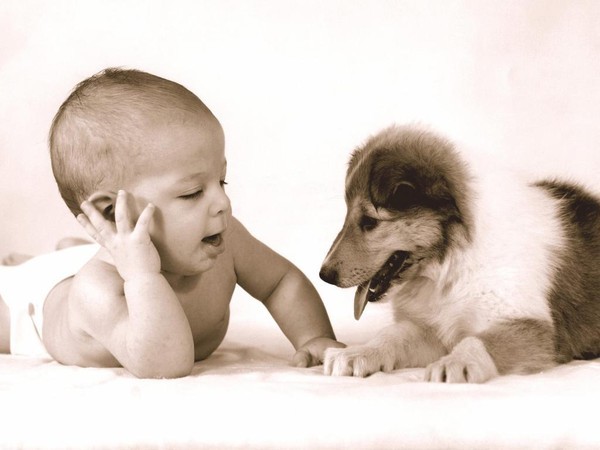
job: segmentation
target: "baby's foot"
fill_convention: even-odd
[[[15,253],[13,252],[4,257],[0,262],[2,265],[11,266],[19,265],[32,258],[32,256],[27,254]]]
[[[56,250],[61,250],[65,248],[71,247],[79,245],[89,244],[92,243],[88,240],[82,238],[74,237],[66,237],[59,240],[56,245]]]

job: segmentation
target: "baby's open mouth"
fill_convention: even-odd
[[[409,268],[411,264],[407,260],[410,253],[403,251],[395,251],[388,259],[377,273],[373,277],[373,278],[358,286],[355,296],[354,309],[355,320],[358,320],[362,314],[367,302],[375,302],[381,299],[390,287],[392,280],[400,275],[404,271]]]
[[[216,247],[220,246],[223,240],[222,235],[221,233],[220,233],[205,237],[202,241],[202,242]]]

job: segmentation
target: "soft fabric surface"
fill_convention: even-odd
[[[54,361],[0,355],[0,448],[307,448],[587,448],[600,447],[596,410],[600,400],[600,360],[574,362],[540,374],[501,377],[482,385],[444,385],[419,382],[423,369],[400,370],[390,374],[377,374],[365,379],[325,377],[321,367],[305,369],[291,367],[287,364],[294,351],[261,306],[244,296],[234,298],[230,330],[223,345],[206,361],[197,363],[191,376],[174,380],[139,380],[122,369],[93,369],[62,366]],[[339,339],[349,343],[362,341],[377,330],[385,310],[368,310],[359,324],[350,319],[352,309],[350,304],[332,316]]]

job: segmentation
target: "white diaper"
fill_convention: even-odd
[[[10,335],[10,354],[43,357],[50,357],[43,344],[43,307],[49,293],[58,283],[74,275],[96,254],[100,247],[96,244],[87,244],[67,248],[35,257],[18,266],[0,266],[0,295],[9,308],[11,324]]]

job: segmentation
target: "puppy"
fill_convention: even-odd
[[[345,221],[322,266],[319,277],[342,288],[356,286],[355,316],[358,320],[367,302],[388,299],[393,305],[394,323],[366,344],[327,351],[324,366],[325,374],[363,376],[376,372],[411,367],[426,367],[424,380],[439,382],[483,382],[500,374],[530,373],[578,358],[594,357],[600,354],[600,201],[578,186],[553,180],[527,183],[513,176],[505,176],[468,167],[449,141],[431,132],[411,127],[393,126],[370,138],[350,159],[345,188],[347,211]]]

